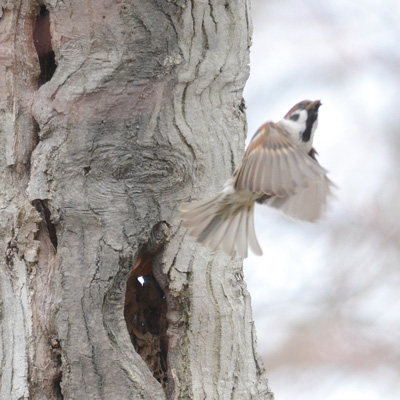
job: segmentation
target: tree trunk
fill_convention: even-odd
[[[248,75],[250,36],[248,1],[196,0],[66,1],[0,0],[0,77],[1,187],[0,230],[3,255],[0,267],[0,399],[271,399],[264,370],[256,353],[249,295],[243,280],[241,260],[210,253],[193,242],[180,227],[177,208],[181,202],[213,194],[231,174],[242,156],[246,127],[242,90]],[[143,285],[136,279],[144,274]]]

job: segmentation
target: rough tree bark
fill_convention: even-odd
[[[176,217],[179,203],[214,193],[232,172],[242,156],[246,128],[242,91],[248,75],[250,32],[248,0],[63,0],[0,0],[0,161],[0,230],[2,255],[0,262],[0,399],[271,399],[265,373],[255,349],[255,331],[240,259],[210,254],[187,238]],[[136,278],[145,274],[143,287]]]

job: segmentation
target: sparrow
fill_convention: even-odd
[[[230,256],[236,251],[243,258],[247,258],[249,245],[255,255],[262,255],[262,250],[257,239],[254,226],[254,209],[255,203],[265,204],[278,209],[291,218],[306,221],[315,221],[321,214],[331,192],[333,184],[327,176],[327,172],[316,160],[317,151],[312,147],[315,130],[318,124],[318,110],[322,103],[318,100],[314,101],[304,100],[293,106],[279,123],[268,122],[261,126],[254,135],[246,150],[241,164],[226,183],[222,191],[212,198],[182,205],[180,211],[184,227],[188,228],[189,235],[213,252],[221,249]]]

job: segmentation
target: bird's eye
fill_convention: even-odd
[[[297,121],[299,118],[299,114],[297,113],[294,114],[289,117],[290,120]]]

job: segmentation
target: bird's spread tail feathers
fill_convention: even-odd
[[[223,193],[212,198],[188,204],[185,204],[180,207],[181,217],[183,221],[183,226],[189,229],[189,234],[211,251],[215,251],[221,249],[230,256],[236,251],[241,257],[246,258],[248,253],[248,245],[256,255],[262,255],[262,251],[255,234],[254,221],[254,203],[250,204],[241,204],[234,207],[230,204],[225,203]]]

